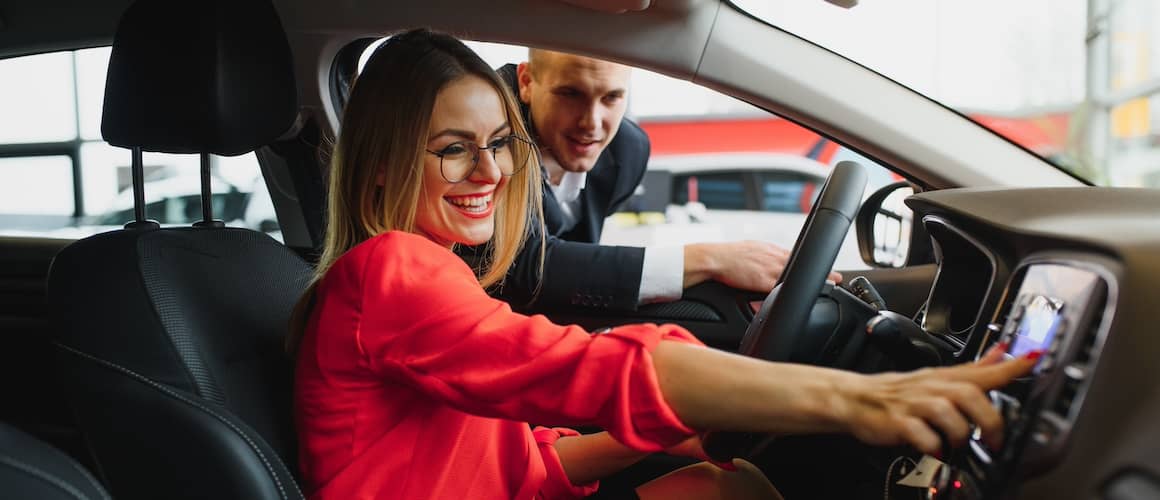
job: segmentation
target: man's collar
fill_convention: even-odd
[[[548,160],[543,163],[545,179],[560,202],[569,203],[575,201],[586,184],[587,172],[581,172],[565,171],[557,162]],[[558,184],[551,182],[551,179],[558,176],[561,178]]]

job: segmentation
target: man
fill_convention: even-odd
[[[538,239],[526,246],[501,295],[515,302],[537,300],[544,304],[568,304],[631,310],[639,304],[679,299],[684,288],[712,278],[737,288],[765,292],[773,288],[788,258],[788,251],[773,244],[753,241],[645,248],[597,246],[605,218],[615,212],[633,193],[645,173],[650,148],[648,137],[639,126],[625,118],[631,68],[619,64],[533,48],[526,63],[505,66],[499,70],[523,104],[524,117],[541,151],[544,177],[544,219],[547,235],[542,285],[536,298],[526,294],[538,286]],[[841,280],[835,272],[830,279]]]

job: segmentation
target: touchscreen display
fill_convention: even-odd
[[[1061,322],[1063,302],[1043,295],[1033,295],[1027,302],[1021,318],[1016,328],[1008,351],[1012,356],[1019,357],[1035,350],[1047,350],[1053,339]]]

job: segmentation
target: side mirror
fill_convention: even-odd
[[[861,256],[864,262],[873,267],[902,267],[909,262],[913,232],[915,228],[913,221],[913,213],[904,203],[904,199],[915,192],[909,183],[902,181],[882,187],[866,199],[855,218],[856,234]]]

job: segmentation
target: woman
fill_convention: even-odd
[[[540,171],[512,96],[488,65],[456,39],[420,29],[392,37],[372,55],[352,91],[332,161],[327,235],[316,281],[301,303],[309,306],[308,319],[289,341],[297,351],[295,400],[304,481],[312,498],[569,498],[593,494],[600,479],[657,450],[701,456],[695,430],[726,429],[778,433],[847,432],[875,445],[907,443],[929,453],[941,449],[937,429],[957,445],[965,442],[972,422],[993,442],[1000,434],[1001,420],[982,392],[1027,371],[1034,363],[1024,359],[1000,363],[997,350],[975,365],[871,376],[806,366],[769,363],[706,348],[677,326],[631,325],[598,335],[514,313],[483,290],[500,284],[540,210]],[[706,463],[686,468],[642,486],[635,493],[644,498],[727,496],[775,497],[776,493],[753,467],[738,460],[739,472],[724,472]],[[488,257],[473,271],[451,252],[452,246],[488,244]],[[526,422],[600,425],[608,432],[582,436],[566,429],[531,428]]]

